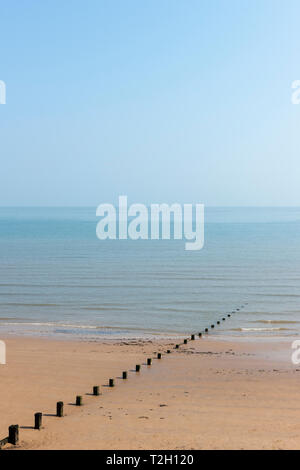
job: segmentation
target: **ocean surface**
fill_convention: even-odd
[[[96,236],[96,208],[0,208],[0,332],[16,334],[97,339],[105,337],[144,337],[188,334],[200,331],[236,309],[241,309],[214,329],[213,335],[252,337],[300,336],[300,208],[205,208],[205,245],[201,251],[184,251],[184,240],[120,240],[100,241]]]

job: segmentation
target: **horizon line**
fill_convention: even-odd
[[[0,205],[0,209],[62,209],[87,209],[98,208],[99,204],[97,205],[36,205]],[[290,208],[300,208],[300,204],[298,205],[236,205],[208,205],[204,204],[204,207],[207,208],[217,208],[228,209],[232,208],[247,209],[245,208],[254,209],[270,209],[275,208],[279,209]],[[190,204],[194,205],[199,204],[203,204],[199,202],[195,203],[194,202],[186,203],[181,202],[177,202],[167,203],[157,203],[143,204],[147,207],[152,205],[150,204],[166,204],[170,205],[175,204]],[[117,204],[116,207],[120,207]],[[135,202],[132,203],[135,204]]]

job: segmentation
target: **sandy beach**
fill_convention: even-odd
[[[290,342],[260,341],[255,342],[222,340],[211,337],[190,341],[178,350],[174,350],[174,341],[156,341],[88,342],[58,341],[47,339],[9,337],[5,339],[7,346],[7,365],[0,367],[0,438],[6,437],[9,424],[20,424],[20,449],[298,449],[300,445],[299,430],[300,413],[299,402],[299,382],[300,370],[291,363]],[[39,431],[32,429],[34,412],[43,412],[43,429]],[[55,417],[56,402],[62,400],[65,404],[65,418]],[[158,351],[163,353],[162,360],[154,359],[150,368],[146,364],[147,357],[155,357]],[[91,394],[93,385],[101,385],[101,395],[97,397]],[[81,408],[74,405],[76,395],[82,395],[84,404]],[[115,378],[115,388],[107,387],[109,378]],[[128,380],[121,379],[123,369],[128,371]],[[142,364],[140,373],[135,372],[135,364]],[[172,354],[164,354],[170,348]]]

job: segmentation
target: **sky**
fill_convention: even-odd
[[[101,202],[116,203],[119,195],[128,195],[128,203],[203,203],[208,206],[300,206],[300,150],[299,139],[300,107],[291,103],[291,83],[300,78],[299,46],[300,42],[300,4],[298,0],[88,0],[84,1],[72,0],[12,0],[5,2],[0,0],[0,79],[6,83],[6,105],[0,105],[0,206],[98,206]]]

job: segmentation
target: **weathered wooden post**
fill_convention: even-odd
[[[202,337],[202,333],[200,331],[198,334],[199,338]]]
[[[93,394],[94,396],[98,396],[100,395],[99,386],[94,386],[93,389]]]
[[[161,359],[162,356],[161,353],[158,353],[157,355],[157,359]]]
[[[42,425],[42,413],[38,412],[39,413],[35,413],[34,418],[34,429],[39,430],[41,429]]]
[[[64,410],[63,412],[64,404],[62,401],[58,401],[60,402],[57,402],[56,411],[57,409],[56,414],[56,416],[59,417],[63,417],[64,415]]]
[[[136,367],[136,372],[140,372],[140,368],[141,368],[140,364],[137,364]]]
[[[184,339],[184,344],[187,344],[187,339]]]
[[[9,425],[9,430],[8,443],[12,444],[13,445],[17,445],[17,444],[19,441],[19,425],[11,425],[10,427]]]
[[[124,380],[127,379],[127,371],[123,371],[122,377]]]
[[[193,333],[191,336],[191,340],[195,340],[195,335]]]
[[[149,358],[147,360],[147,364],[149,367],[152,363],[152,360],[153,359]]]
[[[175,347],[175,349],[179,349],[179,344],[176,344]]]
[[[109,379],[109,387],[114,387],[114,379],[110,378],[112,379]]]
[[[76,406],[82,406],[83,402],[82,400],[82,396],[76,396]]]

